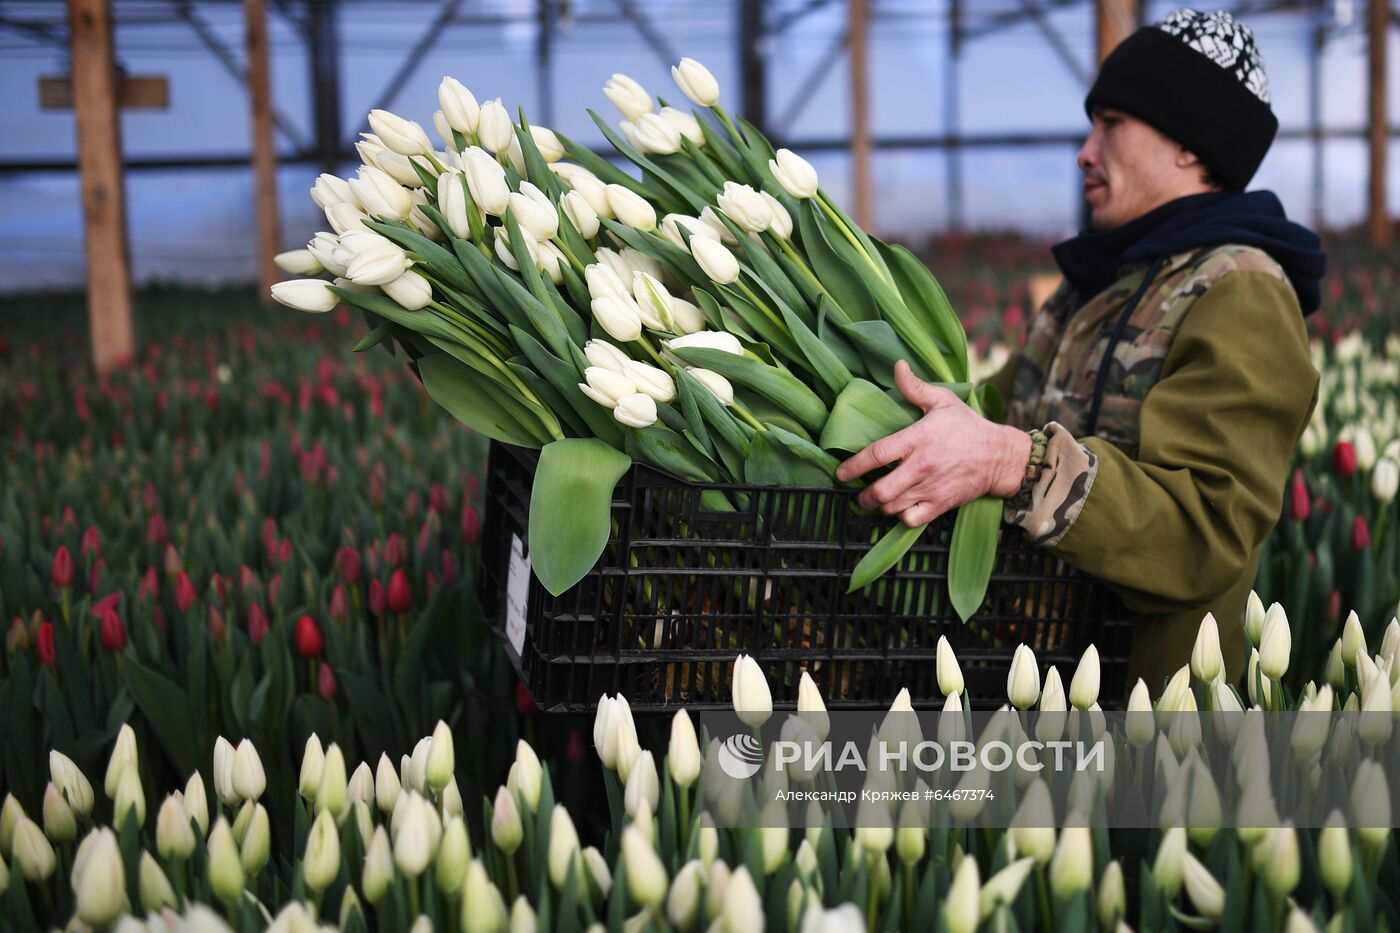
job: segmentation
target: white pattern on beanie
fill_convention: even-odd
[[[1220,11],[1207,15],[1187,8],[1171,12],[1154,26],[1164,32],[1180,39],[1191,48],[1204,55],[1223,69],[1231,71],[1241,84],[1265,104],[1271,103],[1268,82],[1260,52],[1248,27],[1236,20],[1227,11]]]

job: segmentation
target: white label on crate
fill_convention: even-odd
[[[516,535],[512,535],[511,552],[506,593],[506,630],[509,642],[518,658],[522,651],[526,631],[527,607],[531,571],[529,559],[524,553],[522,540]]]

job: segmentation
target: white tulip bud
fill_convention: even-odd
[[[327,232],[318,232],[307,245],[307,250],[326,271],[338,276],[343,276],[346,271],[345,265],[337,260],[335,254],[340,245],[338,235]]]
[[[654,813],[660,799],[660,784],[658,772],[652,752],[643,750],[631,767],[624,791],[624,809],[634,820],[638,820],[638,815],[641,811],[641,805],[645,802],[649,812]]]
[[[1199,915],[1209,920],[1218,921],[1223,914],[1225,899],[1224,889],[1204,865],[1188,852],[1183,857],[1182,876],[1187,895]]]
[[[825,741],[830,731],[830,719],[819,689],[810,674],[804,669],[799,681],[797,708],[798,714],[812,729],[819,741]],[[713,393],[714,389],[697,373],[708,373],[704,370],[687,369],[689,373],[694,376]],[[729,402],[732,402],[732,386],[728,390]],[[724,387],[728,387],[728,380],[724,380]],[[715,377],[719,374],[709,373]]]
[[[687,712],[681,708],[673,718],[667,756],[667,767],[674,783],[681,788],[689,788],[694,784],[700,773],[702,760],[697,737],[693,724]]]
[[[734,391],[732,385],[728,379],[720,374],[711,370],[693,367],[686,367],[686,372],[695,379],[712,395],[725,406],[732,406],[734,399]]]
[[[481,104],[479,123],[477,133],[483,147],[493,153],[499,154],[508,150],[511,144],[515,140],[514,129],[510,116],[499,98]]]
[[[121,853],[114,833],[108,827],[94,830],[84,840],[75,858],[71,880],[75,898],[77,919],[93,927],[102,927],[112,922],[126,908],[125,875]]]
[[[764,913],[762,900],[747,867],[741,866],[730,874],[723,890],[720,914],[723,930],[733,932],[759,930],[764,928]]]
[[[574,190],[568,192],[561,197],[560,205],[569,221],[583,239],[588,240],[597,236],[601,226],[599,217],[588,198],[578,191]]]
[[[542,788],[543,770],[539,759],[532,747],[525,740],[519,739],[516,748],[516,759],[511,771],[516,780],[513,784],[509,779],[507,785],[519,798],[527,809],[533,814],[538,810]]]
[[[252,741],[246,738],[239,743],[235,751],[232,776],[234,790],[242,800],[257,801],[266,787],[266,777],[260,758]]]
[[[1260,643],[1266,612],[1261,600],[1256,592],[1251,589],[1247,602],[1245,618],[1245,630],[1252,645],[1257,647]]]
[[[387,893],[393,881],[395,870],[389,840],[384,826],[380,825],[375,829],[374,834],[367,848],[361,883],[361,888],[367,900],[377,904]]]
[[[267,863],[270,856],[270,819],[266,808],[258,802],[245,805],[252,808],[250,821],[241,844],[240,857],[244,871],[250,876],[256,877]]]
[[[1007,686],[1008,698],[1017,709],[1028,709],[1035,705],[1041,692],[1041,680],[1034,653],[1028,645],[1022,644],[1016,647],[1008,674]]]
[[[324,313],[334,309],[340,303],[340,297],[330,290],[329,283],[319,279],[300,279],[276,283],[272,286],[271,295],[277,301],[286,306],[309,313]]]
[[[373,165],[382,171],[401,187],[400,190],[411,197],[412,192],[408,189],[417,190],[424,188],[424,182],[414,167],[415,163],[421,165],[435,175],[436,168],[422,156],[407,157],[384,149],[376,153]]]
[[[700,332],[708,326],[708,322],[701,309],[693,303],[683,298],[671,296],[670,314],[674,332],[680,335],[685,335]]]
[[[373,773],[367,763],[362,761],[351,775],[347,787],[347,799],[352,805],[356,803],[373,801],[375,788]]]
[[[631,376],[625,373],[621,374],[600,367],[590,366],[585,369],[586,382],[577,384],[582,392],[603,407],[615,409],[620,399],[636,393],[638,388]]]
[[[338,819],[348,810],[348,785],[343,754],[337,743],[332,743],[326,750],[321,779],[315,798],[315,807],[318,813],[328,811]]]
[[[1174,898],[1182,886],[1184,870],[1184,860],[1187,853],[1187,840],[1185,828],[1175,827],[1166,830],[1161,841],[1153,863],[1152,873],[1158,887],[1169,899]]]
[[[334,818],[329,812],[322,811],[313,823],[309,833],[303,860],[303,880],[307,888],[314,892],[322,892],[333,883],[341,868],[341,858],[339,837]]]
[[[425,765],[424,777],[426,786],[434,792],[441,792],[452,778],[455,763],[454,742],[450,728],[440,719],[435,726]]]
[[[1300,876],[1300,857],[1296,832],[1292,825],[1286,824],[1268,830],[1254,852],[1256,864],[1268,889],[1277,897],[1281,898],[1289,894],[1297,886]]]
[[[434,857],[441,839],[441,824],[436,810],[429,802],[415,791],[410,791],[401,823],[393,834],[394,861],[401,874],[409,878],[414,878],[423,873]]]
[[[625,426],[636,428],[643,428],[655,423],[657,419],[656,401],[649,396],[639,393],[622,397],[614,409],[614,419]]]
[[[480,209],[493,216],[501,216],[509,206],[510,189],[507,184],[504,170],[489,153],[479,147],[471,147],[462,152],[463,169],[466,174],[472,200]]]
[[[186,810],[182,795],[177,792],[165,798],[157,814],[156,836],[157,850],[163,859],[188,858],[194,849],[196,841],[190,817]]]
[[[307,249],[299,249],[279,253],[274,257],[274,261],[278,267],[289,274],[303,276],[312,276],[320,274],[324,269],[317,256]]]
[[[678,65],[672,67],[671,72],[676,84],[688,98],[699,106],[712,107],[718,102],[720,91],[718,83],[711,72],[704,65],[692,58],[683,58]]]
[[[694,237],[698,236],[720,242],[720,234],[707,223],[699,218],[680,214],[671,213],[664,216],[659,227],[659,232],[674,245],[683,249],[687,247],[681,232],[682,227],[688,236]]]
[[[468,864],[464,884],[461,911],[462,928],[465,933],[504,933],[508,926],[509,918],[505,904],[499,889],[491,882],[480,859],[474,859]]]
[[[677,127],[660,115],[653,113],[645,113],[634,121],[623,121],[619,125],[630,145],[644,154],[668,155],[678,152],[681,148],[681,135]]]
[[[625,300],[610,296],[593,297],[590,305],[594,318],[608,335],[620,343],[625,343],[639,339],[642,329],[642,322],[634,301],[629,298]]]
[[[671,885],[666,901],[666,915],[672,925],[681,930],[691,929],[698,916],[701,899],[701,887],[705,873],[704,864],[697,859],[693,859],[681,867]]]
[[[790,150],[785,148],[777,150],[775,160],[769,160],[769,168],[775,179],[791,196],[800,200],[814,197],[818,190],[819,184],[818,175],[810,163]]]
[[[244,874],[240,856],[227,820],[221,815],[215,823],[207,841],[208,859],[208,873],[210,885],[216,895],[227,904],[235,903],[242,895],[244,884]]]
[[[138,826],[144,826],[146,814],[144,792],[138,770],[134,764],[123,771],[118,783],[113,805],[113,824],[120,826],[129,815],[134,818]]]
[[[464,822],[459,815],[447,819],[443,828],[442,839],[438,849],[434,871],[438,889],[450,897],[455,897],[465,881],[465,873],[471,857],[471,849]]]
[[[1263,678],[1258,687],[1256,687],[1257,675],[1259,669],[1260,655],[1258,649],[1251,649],[1251,653],[1247,663],[1246,678],[1247,693],[1251,704],[1265,705],[1269,702],[1272,692],[1271,682],[1267,677]],[[1262,696],[1257,694],[1262,690]]]
[[[792,217],[782,203],[766,191],[760,191],[759,194],[766,203],[772,216],[768,231],[783,241],[791,238],[794,228]]]
[[[438,195],[438,204],[443,216],[454,236],[460,239],[471,239],[472,233],[468,203],[468,178],[467,173],[453,170],[446,172],[439,178]]]
[[[1220,645],[1218,628],[1214,615],[1208,612],[1201,622],[1193,647],[1190,663],[1191,670],[1196,679],[1205,684],[1212,684],[1224,674],[1224,661]]]
[[[479,124],[481,109],[474,95],[456,79],[445,75],[440,84],[438,90],[438,99],[444,119],[450,129],[454,130],[466,137],[476,132]],[[443,134],[446,141],[452,143],[451,134]]]
[[[752,728],[759,728],[772,715],[772,703],[771,694],[767,680],[757,662],[750,655],[742,654],[735,661],[732,677],[732,702],[736,713],[743,722]]]
[[[604,93],[628,120],[635,120],[644,114],[651,112],[654,105],[650,94],[635,80],[623,74],[613,74],[604,87]]]
[[[1126,912],[1126,893],[1122,868],[1119,860],[1113,860],[1106,865],[1099,882],[1097,900],[1097,916],[1101,926],[1105,930],[1114,929],[1116,924]]]
[[[641,230],[652,230],[656,225],[656,211],[649,202],[630,189],[618,184],[607,184],[606,189],[607,199],[612,212],[622,224]]]
[[[1087,710],[1098,702],[1101,680],[1099,654],[1095,645],[1090,644],[1083,653],[1071,681],[1069,693],[1069,700],[1074,709]]]
[[[982,920],[989,919],[1000,906],[1013,904],[1034,867],[1034,858],[1020,858],[1005,867],[982,885],[979,900],[979,914]]]
[[[386,148],[403,155],[410,156],[432,152],[431,142],[420,125],[413,121],[405,119],[382,109],[375,109],[368,114],[368,121],[372,129]]]
[[[663,331],[671,329],[673,323],[669,320],[671,311],[671,296],[663,284],[655,276],[643,271],[637,270],[632,273],[632,295],[637,304],[643,326],[650,330]]]
[[[104,791],[109,798],[115,797],[119,780],[126,767],[137,765],[137,752],[135,735],[129,724],[122,723],[109,762],[104,781]]]
[[[665,868],[653,847],[636,825],[629,825],[623,831],[621,848],[628,893],[640,905],[650,908],[658,906],[665,897],[668,883]]]
[[[1335,899],[1340,902],[1349,888],[1353,872],[1353,863],[1351,845],[1345,820],[1340,811],[1332,810],[1320,834],[1317,853],[1317,859],[1323,884],[1332,894]]]
[[[693,348],[717,350],[736,355],[743,355],[743,349],[736,336],[724,331],[702,331],[695,333],[674,338],[667,342],[667,346],[674,349],[684,349]]]
[[[542,204],[537,200],[522,193],[511,193],[508,198],[509,207],[521,229],[537,240],[544,241],[554,238],[558,231],[558,216],[552,204],[546,203]]]
[[[391,815],[402,789],[398,774],[387,755],[382,754],[376,768],[375,785],[375,803],[382,814]]]
[[[980,879],[976,859],[964,855],[957,865],[943,905],[944,927],[950,933],[974,933],[978,925],[980,914]]]
[[[77,825],[75,814],[56,786],[51,781],[46,787],[42,803],[42,814],[45,833],[50,839],[61,844],[70,842],[76,837]]]
[[[741,269],[737,258],[722,244],[703,237],[694,237],[689,241],[692,255],[707,277],[717,284],[730,284],[738,279]]]
[[[490,829],[493,841],[506,855],[511,855],[520,846],[523,836],[523,827],[521,817],[513,794],[508,787],[503,786],[498,789],[494,799]]]
[[[581,882],[580,870],[582,867],[579,841],[575,827],[565,807],[561,804],[556,804],[551,816],[547,862],[549,876],[556,889],[562,889],[571,867]]]
[[[338,235],[365,229],[363,222],[368,219],[367,215],[356,206],[348,203],[335,203],[324,209],[329,224]]]
[[[377,241],[358,239],[354,241],[357,247],[363,245],[347,265],[347,278],[359,285],[372,286],[381,286],[391,283],[405,272],[411,264],[403,249],[385,238],[380,237]]]
[[[717,199],[718,206],[729,219],[748,232],[757,233],[767,229],[772,222],[772,214],[768,204],[752,187],[727,181]]]
[[[308,738],[305,744],[298,778],[298,794],[309,802],[314,802],[325,760],[324,750],[317,735],[313,732]]]
[[[1387,457],[1376,462],[1371,479],[1371,487],[1373,495],[1382,506],[1387,506],[1396,499],[1397,489],[1400,485],[1400,468],[1395,461]]]
[[[168,878],[154,857],[147,851],[143,851],[139,863],[139,891],[142,908],[149,914],[157,914],[167,908],[175,909],[178,903],[177,896]],[[141,930],[146,930],[146,926],[141,926]],[[118,925],[117,930],[122,930]]]
[[[658,115],[676,129],[682,138],[686,139],[698,146],[702,146],[705,141],[704,129],[698,119],[689,113],[668,106],[662,108]]]
[[[208,832],[209,822],[208,800],[203,779],[197,770],[191,776],[186,785],[181,802],[188,816],[198,827],[201,834]]]
[[[1280,604],[1274,603],[1267,612],[1263,627],[1259,653],[1259,666],[1264,675],[1272,680],[1279,680],[1288,669],[1291,650],[1291,632],[1286,614]]]
[[[322,173],[310,190],[313,202],[323,211],[327,210],[331,205],[339,203],[347,203],[356,209],[360,206],[356,197],[345,179],[328,173]]]
[[[593,366],[609,370],[620,375],[625,373],[626,364],[631,361],[629,356],[610,343],[600,339],[594,339],[586,342],[584,349],[585,355]]]
[[[1392,730],[1392,711],[1391,686],[1387,671],[1378,669],[1364,684],[1362,689],[1361,714],[1357,721],[1357,734],[1366,742],[1373,745],[1381,745],[1389,740]]]
[[[1029,786],[1013,818],[1009,833],[1018,855],[1030,856],[1040,865],[1049,863],[1054,854],[1056,839],[1053,804],[1048,787],[1042,779],[1036,778]]]

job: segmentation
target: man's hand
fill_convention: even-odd
[[[895,368],[896,385],[907,400],[926,412],[918,422],[869,446],[843,463],[835,473],[839,481],[849,481],[883,465],[899,461],[901,465],[863,491],[858,500],[863,507],[898,515],[910,528],[926,524],[947,511],[988,494],[1003,498],[1016,494],[1022,484],[1031,450],[1031,436],[1014,428],[994,423],[973,412],[953,391],[923,382],[914,375],[905,361],[899,361]]]

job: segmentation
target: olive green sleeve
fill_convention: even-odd
[[[1018,348],[1012,352],[1008,359],[998,371],[981,384],[992,385],[997,389],[1003,402],[1009,404],[1017,370],[1021,361],[1023,351]]]
[[[1157,383],[1147,394],[1140,412],[1140,445],[1136,460],[1098,437],[1074,446],[1084,454],[1066,458],[1062,473],[1076,464],[1088,474],[1075,482],[1059,476],[1058,487],[1081,492],[1082,502],[1056,504],[1058,513],[1071,516],[1045,544],[1066,561],[1118,589],[1131,612],[1161,613],[1208,603],[1237,583],[1253,552],[1278,521],[1291,457],[1315,402],[1319,376],[1309,360],[1306,331],[1294,293],[1284,281],[1266,272],[1236,270],[1226,274],[1195,302],[1180,326]]]

